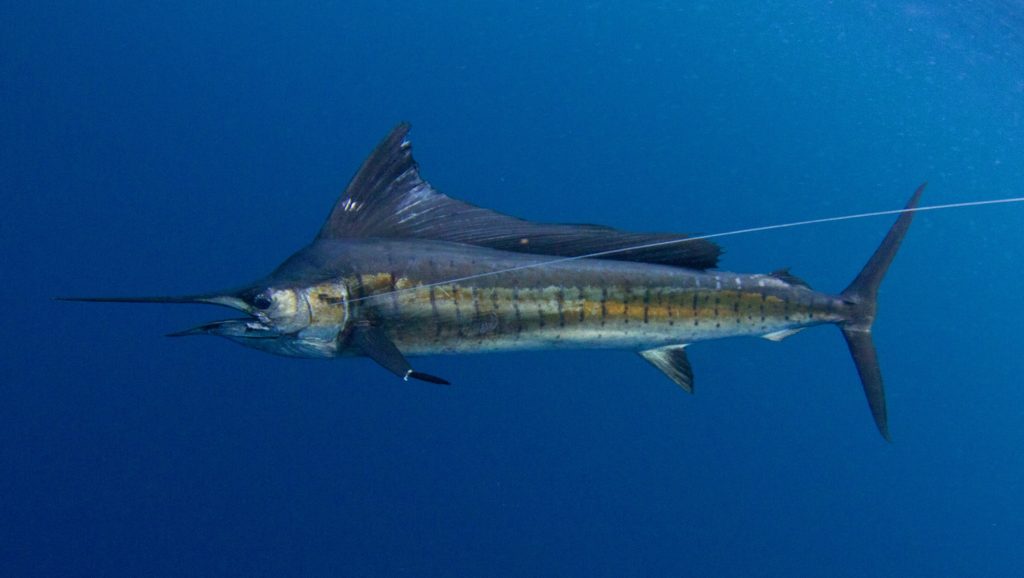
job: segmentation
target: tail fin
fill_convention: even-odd
[[[871,328],[876,316],[878,288],[902,241],[910,226],[915,212],[910,211],[901,214],[880,245],[852,283],[841,293],[841,297],[853,306],[853,312],[840,327],[854,361],[862,383],[873,418],[880,433],[887,441],[891,441],[887,421],[886,405],[883,382],[874,345],[871,338]],[[927,183],[923,183],[915,192],[907,204],[906,209],[915,208]]]

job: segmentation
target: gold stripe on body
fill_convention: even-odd
[[[392,335],[400,349],[410,354],[566,347],[642,348],[738,335],[760,335],[790,327],[833,320],[815,301],[812,291],[781,296],[767,291],[673,287],[572,286],[516,287],[452,283],[427,287],[403,276],[393,280],[387,273],[362,276],[364,295],[381,295],[354,304],[359,310],[353,318],[379,319]],[[400,290],[397,296],[390,294],[391,286]]]

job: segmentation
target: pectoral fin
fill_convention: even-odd
[[[353,329],[351,344],[365,355],[377,362],[381,366],[407,381],[411,378],[438,384],[451,384],[445,379],[413,370],[408,361],[380,327],[369,325],[359,325]]]
[[[684,349],[687,345],[672,345],[638,352],[641,356],[661,371],[688,393],[693,393],[693,376],[691,367]]]

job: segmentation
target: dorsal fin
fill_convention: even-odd
[[[687,235],[630,233],[595,225],[546,224],[530,222],[456,200],[437,191],[420,178],[407,137],[410,125],[402,122],[395,127],[366,160],[348,185],[318,235],[318,239],[356,238],[365,237],[432,239],[462,243],[516,252],[570,257],[664,241],[685,239]],[[601,258],[655,263],[697,269],[714,268],[721,250],[715,243],[705,240],[694,240],[659,247],[626,251]]]

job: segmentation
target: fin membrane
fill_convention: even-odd
[[[685,239],[687,235],[629,233],[598,225],[547,224],[531,222],[472,205],[449,197],[437,191],[421,178],[411,152],[411,145],[406,138],[411,125],[403,123],[395,127],[370,155],[352,179],[319,233],[317,239],[359,238],[369,237],[430,239],[461,243],[515,252],[568,257],[622,249],[645,244]],[[715,267],[721,251],[717,244],[707,240],[693,240],[685,242],[606,255],[600,258],[661,264],[702,270]]]
[[[351,338],[353,346],[360,350],[363,354],[377,362],[381,366],[407,381],[411,378],[438,384],[448,385],[451,383],[442,378],[413,370],[410,364],[394,344],[386,335],[381,328],[370,325],[358,325],[353,330]]]
[[[641,351],[639,354],[687,392],[693,394],[693,373],[685,349],[686,345],[672,345],[663,347]]]

